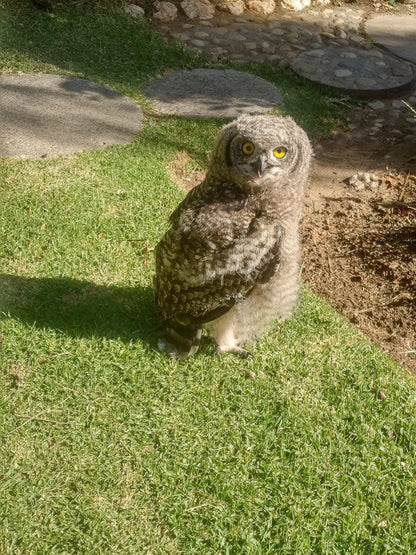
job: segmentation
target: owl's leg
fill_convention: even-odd
[[[216,353],[219,354],[232,352],[242,357],[246,358],[253,355],[249,351],[238,345],[234,332],[234,311],[230,311],[230,312],[214,321],[209,323],[207,326],[217,345]]]

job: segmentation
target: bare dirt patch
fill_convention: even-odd
[[[400,117],[389,112],[376,113],[367,107],[356,110],[351,116],[349,124],[336,130],[331,136],[315,145],[316,156],[303,221],[303,278],[311,287],[372,340],[410,371],[416,374],[416,144],[414,135],[410,134],[411,119],[405,111]],[[378,177],[377,182],[358,189],[348,185],[349,178],[359,172],[370,171]],[[375,135],[369,134],[376,119],[381,123]]]
[[[197,164],[186,151],[180,151],[175,159],[170,164],[168,170],[173,181],[182,189],[187,192],[203,180],[207,171],[200,169]]]

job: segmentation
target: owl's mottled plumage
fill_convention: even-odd
[[[299,285],[299,266],[300,250],[298,232],[303,200],[303,191],[307,178],[311,155],[311,147],[306,134],[291,118],[267,116],[243,116],[224,127],[219,133],[206,177],[203,182],[190,191],[170,217],[170,227],[156,248],[155,300],[164,332],[158,345],[172,356],[181,358],[197,351],[203,325],[207,327],[220,351],[247,353],[242,347],[246,341],[258,334],[276,317],[285,318],[291,314],[296,303]]]

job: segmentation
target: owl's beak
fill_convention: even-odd
[[[267,154],[264,152],[262,152],[259,157],[256,163],[255,168],[259,177],[261,177],[267,168],[268,167]]]

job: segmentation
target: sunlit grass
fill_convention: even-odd
[[[146,111],[145,126],[133,144],[39,160],[1,159],[0,170],[0,498],[0,552],[7,554],[83,553],[180,554],[300,554],[413,553],[415,549],[415,391],[414,380],[305,287],[295,319],[278,324],[249,348],[255,356],[245,361],[232,355],[219,357],[205,336],[199,354],[180,363],[157,352],[157,322],[152,293],[153,258],[151,250],[166,228],[169,214],[184,194],[169,177],[168,167],[179,153],[187,153],[192,167],[203,168],[221,122],[157,118],[142,98],[141,89],[147,80],[174,68],[196,67],[204,62],[178,45],[168,45],[141,24],[112,9],[40,12],[30,4],[1,1],[1,63],[5,72],[25,71],[67,73],[101,81],[133,97]],[[313,138],[323,133],[343,115],[339,103],[327,92],[268,65],[240,66],[279,84],[285,95],[284,111],[293,114]]]

